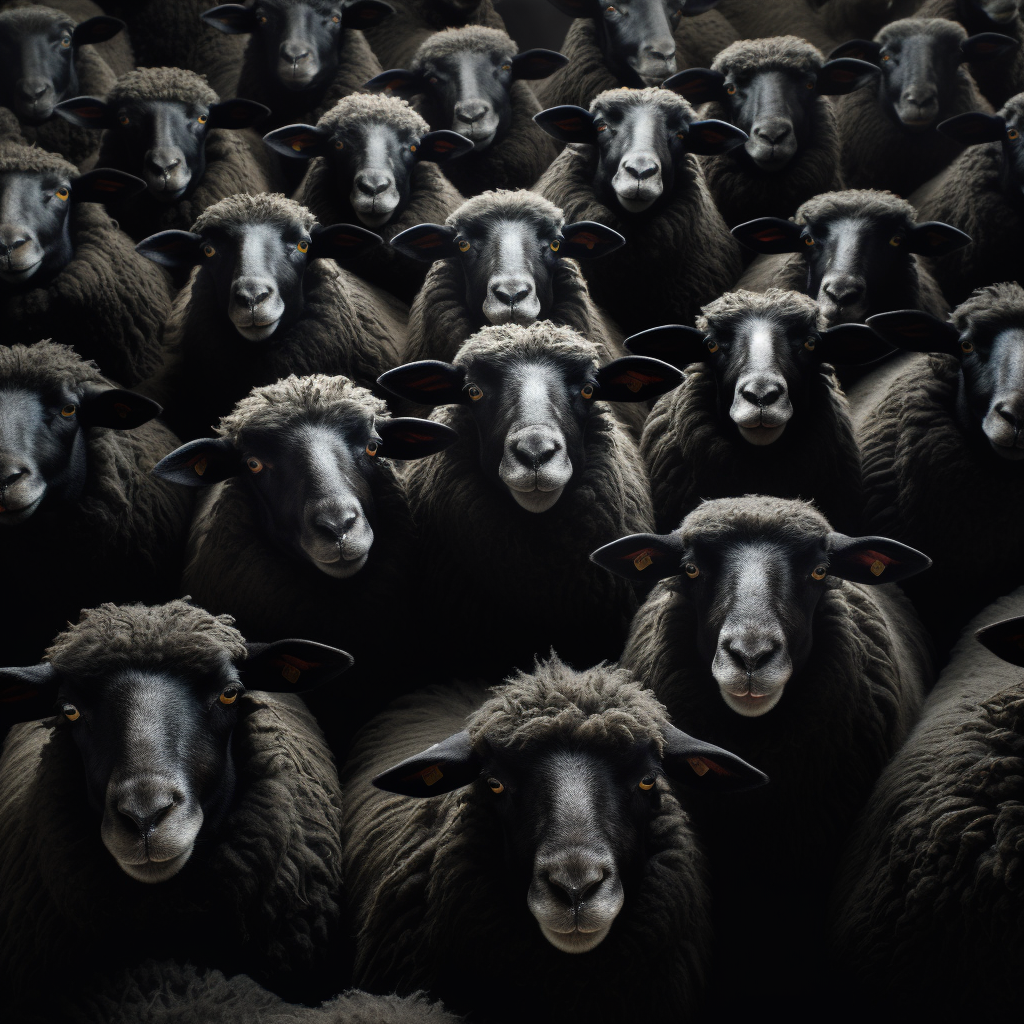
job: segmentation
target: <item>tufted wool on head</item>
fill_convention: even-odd
[[[72,180],[78,176],[79,172],[77,167],[57,153],[30,144],[25,140],[9,135],[0,140],[0,173],[19,171],[37,173],[53,172]]]
[[[310,231],[316,222],[309,210],[280,193],[264,193],[256,195],[242,193],[224,198],[203,212],[194,223],[192,231],[200,234],[212,228],[229,228],[234,225],[266,224],[279,225],[289,225],[298,222],[306,232]]]
[[[791,70],[806,73],[817,73],[825,62],[825,58],[820,50],[806,40],[793,35],[785,35],[766,38],[748,39],[735,42],[720,52],[711,65],[711,69],[727,75],[731,73],[745,78],[761,71],[778,70]]]
[[[519,51],[516,43],[503,31],[483,26],[470,26],[462,28],[450,28],[436,33],[427,38],[418,49],[412,63],[412,70],[421,71],[428,64],[462,53],[497,54],[513,56]]]
[[[742,497],[714,499],[703,502],[680,524],[679,535],[685,545],[697,538],[703,543],[714,543],[729,540],[741,541],[769,537],[781,544],[802,543],[812,537],[825,538],[831,531],[830,524],[811,502],[781,498],[765,495],[746,495]]]
[[[467,364],[476,358],[487,357],[503,362],[548,358],[563,353],[571,359],[590,358],[596,363],[598,358],[598,351],[595,345],[582,337],[574,329],[554,325],[549,321],[538,321],[525,327],[513,324],[493,325],[481,329],[463,344],[453,361],[457,364]]]
[[[909,229],[916,221],[914,207],[903,198],[888,191],[875,189],[851,189],[827,193],[813,198],[802,204],[793,217],[794,221],[801,225],[828,218],[838,219],[845,217],[899,217]]]
[[[1019,327],[1024,324],[1024,289],[1016,281],[994,284],[975,290],[968,299],[954,309],[950,318],[953,324],[960,332],[973,338],[978,336],[990,338],[1000,330],[1009,327]]]
[[[891,22],[880,30],[875,37],[876,41],[884,44],[916,36],[924,36],[958,46],[968,35],[963,26],[956,22],[942,18],[910,17]]]
[[[158,67],[154,68],[140,68],[119,77],[108,95],[108,102],[112,104],[125,101],[143,101],[148,100],[177,101],[204,106],[209,106],[219,101],[218,95],[207,83],[206,76],[177,67]]]
[[[652,106],[670,112],[683,111],[688,122],[697,121],[697,115],[691,104],[683,97],[671,91],[657,87],[646,87],[642,88],[617,88],[604,90],[591,101],[589,108],[591,112],[595,111],[599,103],[621,109],[638,108]]]
[[[467,200],[446,219],[447,226],[456,226],[460,223],[474,219],[495,218],[533,220],[538,216],[550,218],[559,224],[565,223],[560,210],[537,193],[523,189],[516,190],[496,189],[481,193]]]
[[[24,387],[47,392],[57,388],[64,388],[74,391],[87,382],[112,386],[93,361],[84,359],[70,346],[44,340],[30,346],[18,344],[0,347],[0,385]]]
[[[816,302],[806,294],[779,288],[770,288],[761,293],[744,290],[729,292],[701,308],[701,315],[694,320],[696,328],[703,331],[719,327],[743,317],[757,317],[779,321],[790,319],[802,319],[808,322],[809,329],[823,329],[824,321]]]
[[[387,124],[412,133],[419,137],[429,132],[429,126],[422,116],[403,99],[382,93],[366,93],[346,96],[320,117],[316,127],[329,131],[334,131],[350,124]]]
[[[34,0],[7,0],[0,14],[0,19],[16,26],[22,31],[38,31],[48,29],[55,20],[75,26],[76,20],[63,11],[35,3]]]

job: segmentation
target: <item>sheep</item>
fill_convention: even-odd
[[[732,233],[745,246],[760,254],[736,283],[736,288],[762,292],[772,286],[804,291],[817,301],[828,325],[862,322],[874,314],[902,308],[918,308],[937,315],[945,315],[950,307],[922,257],[937,258],[970,244],[970,236],[946,223],[917,221],[913,206],[893,194],[875,190],[847,190],[822,194],[802,204],[791,221],[767,217],[736,226]]]
[[[430,132],[426,121],[402,99],[378,94],[356,94],[342,99],[314,125],[294,125],[268,133],[265,142],[279,153],[311,161],[294,198],[309,209],[321,223],[352,222],[358,220],[388,242],[401,232],[422,222],[443,221],[464,199],[437,165],[472,149],[472,142],[449,131]],[[363,278],[411,303],[426,277],[426,267],[389,245],[370,251],[354,268]]]
[[[433,129],[450,129],[472,141],[474,149],[446,168],[449,179],[461,193],[468,196],[491,189],[530,188],[555,157],[559,148],[531,120],[541,108],[527,81],[544,78],[566,63],[563,56],[552,51],[535,49],[521,53],[506,32],[473,25],[462,29],[447,29],[430,36],[417,50],[408,69],[390,69],[366,83],[366,88],[417,99],[421,113]]]
[[[190,535],[182,589],[212,612],[230,612],[246,635],[267,636],[282,632],[345,647],[370,671],[353,673],[343,703],[322,694],[314,708],[333,748],[338,749],[349,734],[402,688],[405,680],[423,668],[404,656],[422,649],[416,624],[429,619],[413,608],[419,553],[403,477],[392,460],[420,459],[441,450],[457,438],[451,429],[431,421],[389,417],[385,403],[344,377],[289,377],[251,392],[220,423],[215,437],[196,440],[164,457],[153,471],[160,478],[186,487],[213,488],[197,512]],[[401,621],[404,643],[397,648],[391,642],[395,621]]]
[[[587,106],[601,93],[612,88],[655,86],[681,68],[709,66],[715,55],[739,37],[728,21],[714,10],[715,0],[620,0],[612,6],[600,0],[549,0],[560,12],[574,18],[562,47],[569,62],[564,69],[534,88],[543,106],[568,105]]]
[[[762,793],[726,799],[698,819],[715,867],[712,890],[727,985],[722,999],[744,1005],[785,994],[801,1019],[820,975],[814,961],[823,944],[828,881],[844,838],[879,773],[914,723],[932,669],[924,631],[898,587],[875,587],[919,573],[930,563],[920,552],[883,537],[853,537],[837,532],[809,503],[764,495],[708,500],[689,513],[674,533],[627,536],[593,553],[592,560],[625,579],[655,586],[635,617],[620,664],[653,690],[672,718],[759,766],[772,781]],[[797,947],[801,952],[801,992],[795,994],[787,964]],[[737,977],[734,943],[740,939],[753,952]]]
[[[736,42],[717,55],[710,69],[690,69],[670,78],[663,86],[678,93],[695,106],[702,104],[701,116],[733,123],[748,135],[746,142],[727,153],[700,158],[708,188],[729,227],[762,216],[791,217],[803,202],[821,193],[843,188],[840,169],[841,135],[833,104],[827,97],[848,92],[879,71],[874,65],[847,59],[827,62],[816,47],[792,35]]]
[[[742,270],[742,253],[713,202],[696,154],[722,153],[746,140],[745,133],[721,121],[698,121],[692,107],[682,98],[662,88],[606,91],[595,98],[588,112],[578,107],[554,107],[539,114],[538,123],[563,141],[585,144],[567,147],[538,182],[534,190],[563,210],[567,219],[597,221],[619,231],[628,243],[617,256],[583,267],[591,289],[614,319],[629,333],[670,322],[691,324],[701,305],[715,298],[731,286]]]
[[[140,395],[121,389],[68,347],[43,340],[31,346],[0,345],[0,533],[9,597],[5,609],[4,654],[15,662],[37,660],[56,632],[83,607],[100,601],[139,598],[163,600],[176,594],[192,510],[192,497],[150,476],[149,471],[178,440],[155,419],[160,407]],[[12,720],[45,714],[48,709],[21,690],[17,703],[3,704],[0,737]],[[14,600],[17,588],[42,599],[25,601]]]
[[[919,585],[908,584],[907,590],[940,646],[946,649],[972,614],[1020,582],[1024,556],[1015,510],[1018,499],[1024,500],[1024,477],[1021,473],[1024,385],[1018,367],[1024,342],[1024,290],[1017,283],[1002,283],[979,289],[953,311],[950,323],[910,309],[872,317],[868,322],[884,339],[906,351],[935,353],[896,378],[865,417],[857,437],[863,451],[866,526],[935,554],[935,567]],[[967,572],[962,554],[948,544],[952,530],[962,531],[965,523],[985,524],[973,535]]]
[[[138,244],[140,253],[177,270],[199,266],[177,299],[166,329],[167,361],[146,387],[168,407],[169,420],[185,440],[206,435],[214,423],[255,386],[272,382],[290,373],[342,373],[369,387],[384,370],[402,361],[408,311],[396,298],[363,282],[331,260],[357,258],[362,250],[379,242],[379,236],[349,225],[319,226],[307,209],[279,194],[239,195],[221,200],[202,213],[189,232],[166,230]]]
[[[834,36],[826,28],[824,11],[815,8],[813,0],[774,0],[767,4],[760,0],[720,0],[716,7],[718,12],[728,20],[744,42],[784,35],[800,37],[810,45],[826,53],[836,46],[837,42],[850,37],[846,35]],[[867,34],[873,35],[877,27]]]
[[[890,1014],[909,1012],[919,1019],[947,1020],[968,1015],[990,1020],[1012,1020],[1019,1011],[1019,968],[1022,951],[1020,900],[1022,697],[1021,644],[1024,589],[1018,589],[982,610],[969,624],[926,703],[920,723],[883,773],[846,849],[835,894],[832,932],[834,948],[848,978],[843,990],[857,1006],[857,997]]]
[[[1021,19],[1020,0],[926,0],[919,12],[921,17],[943,18],[960,22],[970,34],[993,33],[1015,39],[1018,46],[993,58],[970,62],[969,70],[980,91],[991,104],[998,108],[1010,98],[1024,89],[1024,53],[1019,45],[1024,39],[1024,24]]]
[[[826,0],[820,12],[823,27],[836,41],[844,41],[854,38],[871,38],[886,25],[896,20],[908,18],[920,13],[922,0]]]
[[[57,635],[40,664],[0,670],[0,681],[47,691],[60,709],[56,716],[13,728],[0,760],[5,785],[0,796],[0,985],[7,1007],[32,1000],[56,970],[68,988],[93,977],[111,962],[128,966],[150,956],[178,957],[234,973],[241,969],[285,996],[327,995],[341,932],[341,792],[331,754],[297,692],[331,683],[353,660],[343,651],[298,639],[248,645],[227,616],[216,616],[181,599],[157,606],[104,604],[84,611],[77,624]]]
[[[98,163],[133,174],[146,182],[147,193],[120,213],[119,225],[137,241],[165,229],[187,229],[207,207],[223,198],[241,192],[257,193],[275,190],[276,170],[259,137],[246,130],[269,114],[267,107],[245,100],[220,101],[203,76],[174,67],[141,68],[119,78],[105,100],[84,96],[58,104],[57,113],[72,123],[104,131]]]
[[[460,440],[434,459],[413,464],[406,470],[410,506],[422,538],[424,578],[432,580],[432,599],[460,628],[459,644],[450,653],[449,664],[482,675],[530,665],[535,654],[553,648],[569,661],[618,656],[635,602],[630,586],[587,566],[586,555],[596,540],[609,540],[627,524],[652,524],[650,491],[636,445],[602,402],[644,402],[678,385],[683,374],[661,361],[631,355],[599,367],[603,351],[571,329],[542,321],[525,327],[509,324],[484,328],[466,341],[451,363],[434,360],[410,363],[382,375],[381,386],[405,400],[441,407],[430,418],[456,430]]]
[[[940,130],[969,146],[946,171],[914,193],[913,200],[924,217],[946,220],[967,230],[975,243],[968,248],[951,252],[931,261],[933,273],[951,304],[962,302],[977,288],[999,280],[1024,279],[1024,261],[1020,258],[1018,242],[1022,225],[1019,200],[1024,177],[1024,144],[1019,137],[1024,129],[1024,93],[1009,100],[996,116],[977,113],[961,115],[940,125]]]
[[[671,723],[662,706],[625,671],[606,664],[577,673],[554,655],[491,691],[465,684],[427,690],[398,703],[364,729],[343,775],[345,790],[346,875],[359,898],[353,904],[356,932],[356,983],[372,992],[428,988],[450,1008],[496,1024],[527,1019],[612,1021],[696,1019],[707,976],[710,929],[705,857],[690,823],[691,803],[766,782],[762,773],[722,749],[692,738]],[[656,959],[657,971],[636,970]]]
[[[0,103],[14,111],[22,123],[25,139],[62,156],[75,165],[82,165],[95,155],[99,142],[95,135],[53,116],[55,106],[60,100],[82,94],[105,95],[120,72],[113,69],[95,48],[122,30],[125,24],[117,19],[103,16],[95,4],[85,4],[99,16],[78,17],[81,0],[72,0],[52,7],[30,3],[4,4],[0,10],[0,40],[4,44],[5,60],[0,68]],[[68,13],[53,7],[68,6]]]
[[[841,325],[825,331],[820,309],[812,299],[797,292],[771,289],[764,293],[730,292],[704,307],[695,329],[678,326],[656,328],[627,340],[628,351],[661,359],[687,371],[684,385],[659,400],[645,423],[640,448],[651,481],[656,530],[670,532],[704,499],[752,493],[811,499],[836,528],[851,533],[860,527],[861,464],[847,404],[829,363],[862,363],[887,354],[889,347],[865,325]]]
[[[968,36],[961,25],[937,18],[907,18],[890,23],[877,34],[874,41],[855,40],[842,44],[830,56],[859,59],[876,64],[881,70],[878,88],[862,88],[837,100],[837,112],[844,134],[842,165],[844,179],[849,187],[889,190],[905,197],[957,157],[963,146],[935,131],[936,123],[967,111],[992,111],[962,63],[993,59],[1018,45],[1013,39],[994,43],[992,35]]]
[[[104,373],[132,387],[160,366],[162,328],[171,311],[171,287],[165,273],[134,253],[131,241],[98,203],[115,202],[145,189],[143,181],[115,170],[101,169],[80,175],[74,166],[55,154],[7,138],[0,141],[0,319],[4,327],[3,343],[32,343],[46,336],[75,346],[76,351],[97,362]]]

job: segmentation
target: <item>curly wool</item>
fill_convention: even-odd
[[[367,93],[348,96],[340,100],[318,120],[317,127],[327,131],[334,132],[350,124],[374,125],[379,124],[392,125],[402,131],[408,131],[419,137],[429,132],[429,126],[419,113],[410,106],[408,102],[397,97],[381,93]]]
[[[108,101],[113,104],[126,101],[177,101],[204,106],[210,106],[219,101],[219,96],[209,85],[205,76],[179,67],[146,67],[137,69],[119,77],[109,94]]]
[[[71,181],[79,175],[77,167],[59,154],[40,147],[23,138],[9,134],[0,141],[0,173],[22,172],[39,173],[55,173]]]
[[[694,324],[698,330],[705,331],[714,328],[722,328],[743,317],[754,316],[780,322],[790,319],[806,320],[808,330],[823,329],[825,325],[824,318],[814,300],[800,293],[777,288],[771,288],[762,293],[739,290],[726,293],[703,307]]]
[[[286,226],[297,224],[308,233],[317,221],[312,213],[299,203],[279,193],[266,193],[254,195],[244,193],[226,197],[201,213],[193,224],[192,231],[201,234],[212,229],[228,229],[235,225],[266,224],[277,226]]]
[[[449,28],[433,34],[419,47],[412,62],[411,70],[422,72],[431,63],[463,53],[473,53],[511,58],[518,52],[518,47],[506,32],[492,28],[474,25],[460,28]]]
[[[825,27],[823,13],[805,0],[772,0],[768,5],[758,0],[720,0],[715,9],[730,22],[745,45],[752,41],[757,42],[766,37],[789,35],[800,37],[824,53],[830,52],[844,36],[835,38]],[[831,0],[825,7],[833,6]]]
[[[756,38],[740,40],[727,47],[718,54],[711,65],[711,69],[727,75],[732,74],[745,77],[767,70],[789,70],[815,75],[826,61],[820,49],[803,38],[792,35],[776,35],[768,38]]]

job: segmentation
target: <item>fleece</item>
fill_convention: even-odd
[[[823,12],[815,8],[810,0],[774,0],[767,4],[760,0],[719,0],[715,10],[728,20],[744,43],[769,37],[787,35],[801,37],[815,47],[827,53],[836,46],[838,40],[826,28]],[[832,0],[826,6],[831,7]]]

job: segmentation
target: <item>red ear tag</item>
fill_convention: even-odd
[[[753,238],[763,242],[774,242],[782,239],[786,236],[779,228],[773,228],[764,230],[755,234]]]
[[[121,183],[107,179],[99,179],[93,183],[95,188],[101,191],[110,192],[117,192],[122,188]]]
[[[447,152],[454,149],[454,145],[452,142],[445,140],[435,141],[434,146],[435,150],[442,152]]]
[[[422,237],[414,244],[419,248],[424,249],[437,247],[442,244],[442,238],[440,234],[436,232]]]
[[[589,250],[593,250],[599,240],[597,236],[590,232],[580,232],[571,239],[573,243],[582,244]]]
[[[419,777],[427,786],[431,786],[444,777],[437,763],[429,767],[404,778],[402,781],[411,781]]]
[[[631,370],[622,376],[615,379],[614,383],[622,384],[635,394],[645,385],[660,383],[663,378],[643,374],[633,370]]]
[[[394,435],[397,440],[411,443],[420,442],[427,442],[433,439],[428,435],[407,431]]]
[[[580,129],[581,123],[581,119],[578,117],[572,117],[560,121],[554,122],[555,126],[566,131],[576,131]]]
[[[434,374],[411,382],[410,386],[417,389],[425,391],[434,391],[443,389],[448,386],[448,381],[440,375]]]
[[[687,758],[688,763],[699,776],[706,774],[709,770],[718,775],[725,776],[732,776],[733,774],[709,758],[703,757]]]
[[[876,577],[881,575],[887,566],[894,564],[896,560],[878,552],[868,550],[857,554],[857,560],[862,564],[868,567],[869,571]]]
[[[303,671],[307,671],[319,667],[321,663],[307,662],[294,656],[285,654],[270,662],[273,667],[281,669],[281,676],[292,685],[297,685]]]

